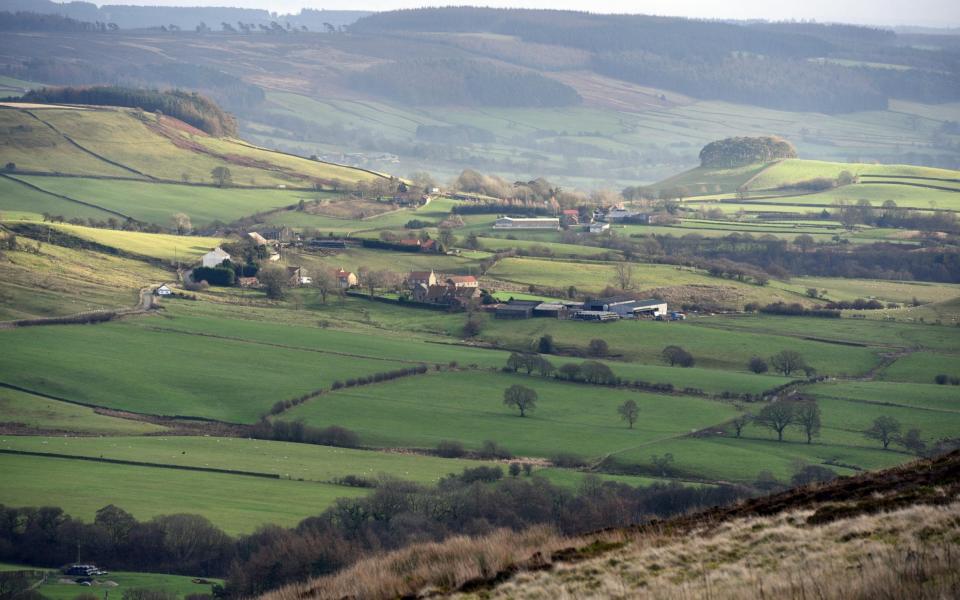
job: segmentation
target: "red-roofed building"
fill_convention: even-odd
[[[337,287],[340,289],[349,289],[358,285],[359,281],[357,275],[351,272],[346,271],[341,267],[333,272],[333,274],[337,281]]]
[[[575,225],[579,224],[579,212],[575,209],[564,209],[561,214],[563,222],[567,225]]]

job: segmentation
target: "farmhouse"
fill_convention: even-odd
[[[435,273],[432,269],[431,271],[415,271],[409,273],[406,279],[406,283],[408,287],[413,288],[420,284],[424,284],[428,286],[436,285],[438,280]]]
[[[359,282],[357,275],[355,273],[346,271],[341,267],[333,272],[333,274],[336,279],[338,289],[349,289],[357,286]]]
[[[523,218],[501,217],[495,220],[494,229],[515,229],[519,230],[526,229],[533,229],[560,230],[560,218],[554,218],[541,217],[533,218]]]
[[[154,290],[154,294],[158,296],[167,296],[172,295],[172,290],[165,284],[163,284]]]
[[[480,294],[479,288],[475,287],[469,287],[457,288],[450,285],[428,285],[421,283],[413,288],[412,295],[412,299],[417,302],[437,305],[442,306],[465,306],[472,300],[479,298]]]
[[[435,240],[430,239],[424,240],[413,238],[399,239],[395,243],[400,246],[407,248],[417,248],[419,251],[427,253],[434,253],[439,251],[439,247]]]
[[[201,261],[203,267],[212,268],[219,266],[226,260],[230,260],[231,256],[221,248],[218,247],[202,256]]]

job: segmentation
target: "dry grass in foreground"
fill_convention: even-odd
[[[915,506],[894,512],[860,516],[820,526],[807,525],[806,519],[813,511],[790,512],[772,517],[737,519],[710,531],[696,531],[682,538],[640,535],[625,547],[579,563],[558,565],[548,571],[526,572],[482,594],[463,594],[458,597],[504,598],[557,600],[568,598],[734,599],[749,598],[852,600],[881,600],[890,599],[935,600],[960,597],[960,502],[945,507]]]
[[[499,531],[485,537],[456,537],[441,543],[420,544],[361,561],[341,573],[286,587],[262,596],[267,600],[350,599],[363,600],[450,595],[466,598],[513,598],[555,600],[570,598],[707,598],[712,599],[767,598],[807,600],[886,599],[936,600],[960,597],[960,450],[939,458],[795,490],[629,529],[567,539],[542,526],[522,532]]]
[[[537,527],[519,533],[501,529],[490,535],[476,538],[458,536],[439,543],[418,544],[395,552],[362,560],[341,573],[304,584],[294,584],[262,596],[263,600],[328,599],[353,598],[359,599],[394,598],[412,595],[426,595],[449,590],[457,590],[474,582],[485,584],[505,570],[518,567],[533,568],[537,566],[531,558],[562,548],[570,542],[554,534],[549,528]]]

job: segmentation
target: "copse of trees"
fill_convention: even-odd
[[[701,166],[715,168],[729,168],[758,163],[765,163],[788,158],[797,158],[797,153],[795,147],[787,141],[777,137],[765,136],[761,137],[732,137],[712,142],[703,147],[699,155]]]
[[[221,137],[238,135],[236,120],[224,111],[211,100],[199,94],[176,89],[163,91],[152,89],[135,88],[115,86],[91,86],[89,87],[71,87],[43,88],[27,92],[22,98],[22,102],[82,104],[116,106],[141,109],[150,112],[159,112],[176,118],[214,136]]]
[[[801,370],[806,371],[811,370],[802,355],[795,351],[791,350],[784,350],[770,357],[769,361],[771,368],[785,376],[789,376],[793,373]]]

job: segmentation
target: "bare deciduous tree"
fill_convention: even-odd
[[[634,269],[632,264],[627,262],[620,262],[615,265],[614,283],[622,290],[630,290],[634,288]]]
[[[634,400],[631,399],[626,401],[617,408],[622,420],[628,422],[629,429],[632,429],[639,415],[639,407]]]

